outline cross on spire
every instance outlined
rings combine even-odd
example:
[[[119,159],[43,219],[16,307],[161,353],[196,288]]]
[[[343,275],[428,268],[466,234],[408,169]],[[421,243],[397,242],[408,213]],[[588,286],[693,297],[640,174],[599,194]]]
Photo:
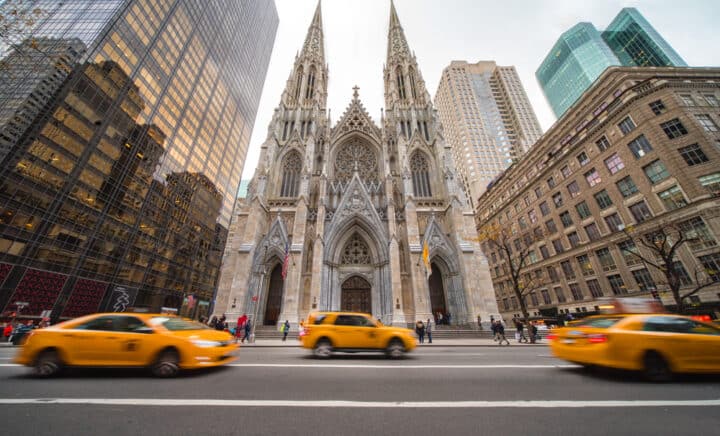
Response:
[[[354,100],[357,100],[359,97],[359,87],[356,85],[352,88],[354,92],[353,95]]]

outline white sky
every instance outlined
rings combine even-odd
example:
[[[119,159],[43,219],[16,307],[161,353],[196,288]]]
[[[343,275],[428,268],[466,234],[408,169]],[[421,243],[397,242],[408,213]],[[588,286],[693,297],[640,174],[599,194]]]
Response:
[[[503,66],[515,65],[544,132],[556,121],[534,76],[535,71],[561,33],[580,21],[590,21],[602,31],[623,7],[636,7],[653,26],[690,66],[720,66],[720,3],[716,0],[601,0],[395,0],[395,6],[410,47],[414,51],[429,93],[434,98],[442,70],[453,60],[465,60],[472,63],[482,60],[492,60]],[[378,126],[381,111],[384,106],[382,70],[385,63],[390,0],[323,0],[322,15],[325,38],[325,54],[329,69],[328,103],[333,123],[337,122],[351,101],[353,85],[360,86],[360,99]],[[291,71],[296,53],[301,49],[318,0],[276,0],[280,22],[242,178],[251,179],[258,160],[260,147],[267,135],[267,129]]]

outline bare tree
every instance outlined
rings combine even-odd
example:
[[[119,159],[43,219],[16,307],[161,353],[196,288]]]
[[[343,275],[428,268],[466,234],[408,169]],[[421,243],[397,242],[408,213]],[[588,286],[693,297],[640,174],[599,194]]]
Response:
[[[502,266],[509,277],[514,295],[519,303],[525,325],[529,320],[529,314],[525,298],[540,287],[545,284],[544,279],[527,271],[534,261],[535,251],[531,248],[535,242],[543,237],[542,231],[538,229],[520,234],[511,229],[492,226],[479,234],[478,241],[486,244],[490,250],[495,250],[504,262]]]
[[[709,272],[702,268],[695,268],[692,275],[688,274],[679,262],[678,253],[682,246],[699,241],[700,237],[691,229],[683,228],[682,223],[676,224],[663,224],[641,234],[632,225],[621,230],[637,246],[642,247],[652,255],[644,255],[638,248],[633,249],[621,244],[621,251],[636,257],[645,264],[661,272],[664,277],[664,283],[668,288],[675,302],[677,313],[683,313],[686,307],[685,300],[694,295],[704,288],[713,285],[713,272]],[[686,291],[681,293],[681,287],[686,287]]]

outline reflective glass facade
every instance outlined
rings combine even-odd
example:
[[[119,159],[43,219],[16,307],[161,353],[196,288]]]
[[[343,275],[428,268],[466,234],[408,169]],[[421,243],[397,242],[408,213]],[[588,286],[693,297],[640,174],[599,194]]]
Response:
[[[635,8],[624,8],[615,18],[606,30],[602,32],[602,37],[619,59],[623,66],[688,66],[685,62],[675,51]]]
[[[619,60],[605,43],[596,28],[590,23],[579,23],[561,35],[559,39],[536,72],[536,76],[552,109],[557,117],[561,117],[565,112],[583,93],[607,67],[620,64]]]
[[[0,308],[5,316],[17,308],[16,302],[29,302],[22,315],[37,316],[50,309],[55,319],[103,310],[120,311],[132,306],[157,311],[164,307],[195,317],[207,313],[214,294],[231,214],[278,23],[274,2],[241,0],[70,0],[62,1],[23,2],[34,20],[3,41],[0,74],[3,84],[0,94],[0,151]]]

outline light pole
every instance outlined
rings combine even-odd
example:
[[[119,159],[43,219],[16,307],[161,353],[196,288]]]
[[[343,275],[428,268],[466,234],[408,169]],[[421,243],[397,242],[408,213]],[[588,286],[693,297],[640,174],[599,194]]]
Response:
[[[255,335],[258,315],[260,300],[260,296],[264,288],[264,279],[267,272],[266,269],[266,259],[268,244],[265,240],[263,244],[264,249],[263,252],[263,256],[261,260],[262,266],[261,273],[261,279],[255,297],[254,295],[255,300],[253,317],[251,327],[251,336],[253,343],[255,340]]]

